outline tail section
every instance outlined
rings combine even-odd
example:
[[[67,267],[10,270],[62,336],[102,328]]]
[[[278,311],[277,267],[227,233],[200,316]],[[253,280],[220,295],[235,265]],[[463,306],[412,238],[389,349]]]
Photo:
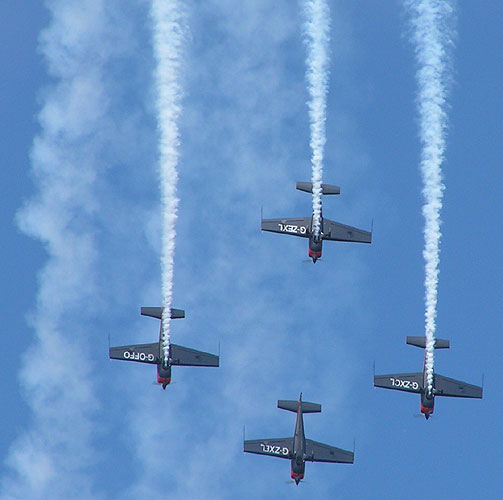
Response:
[[[285,400],[278,400],[278,408],[297,413],[298,405],[301,404],[301,409],[302,413],[314,413],[321,412],[321,405],[319,404],[301,401]]]
[[[340,187],[326,184],[321,184],[322,192],[323,195],[336,195],[340,194]],[[310,193],[313,191],[313,186],[312,182],[296,182],[296,189],[299,190]]]
[[[426,337],[421,337],[407,336],[406,341],[407,344],[422,348],[426,347]],[[435,339],[435,349],[448,349],[450,346],[449,340],[439,339]]]
[[[141,307],[141,315],[147,316],[159,319],[162,319],[163,307]],[[180,319],[185,318],[185,311],[178,309],[171,309],[171,319]]]

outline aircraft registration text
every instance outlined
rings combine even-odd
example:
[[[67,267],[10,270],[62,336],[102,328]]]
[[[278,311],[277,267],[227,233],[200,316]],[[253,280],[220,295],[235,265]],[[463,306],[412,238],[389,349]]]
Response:
[[[392,386],[410,390],[415,390],[415,391],[419,390],[419,384],[415,381],[404,380],[390,377],[390,380],[392,384]]]
[[[301,226],[289,224],[284,224],[278,223],[278,224],[280,231],[285,232],[301,234],[305,234],[307,233],[307,229],[305,226]]]
[[[263,452],[268,453],[279,455],[287,456],[289,453],[289,449],[286,447],[275,446],[262,443],[260,443]]]
[[[126,351],[122,354],[124,358],[129,360],[144,361],[148,361],[152,362],[155,358],[153,354],[149,353],[139,352],[133,353],[135,352]]]

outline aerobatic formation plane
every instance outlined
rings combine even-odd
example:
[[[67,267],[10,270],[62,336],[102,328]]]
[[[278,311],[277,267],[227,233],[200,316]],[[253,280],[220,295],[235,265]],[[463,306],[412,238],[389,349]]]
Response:
[[[157,365],[157,383],[163,386],[163,390],[171,381],[171,366],[186,366],[219,367],[219,356],[204,352],[199,351],[174,344],[170,344],[169,351],[168,363],[165,364],[163,355],[162,342],[162,307],[142,307],[141,310],[142,315],[160,319],[161,323],[159,341],[154,343],[110,347],[108,356],[112,359],[116,359]],[[185,311],[177,309],[171,309],[171,319],[185,318]]]
[[[262,231],[272,232],[296,236],[305,238],[309,238],[308,255],[315,264],[322,254],[322,240],[368,243],[371,243],[372,233],[367,231],[332,221],[321,216],[321,228],[319,236],[315,234],[313,228],[314,212],[311,217],[299,218],[267,219],[262,219],[261,224]],[[326,184],[321,185],[323,195],[331,195],[340,194],[340,187]],[[312,194],[313,186],[311,182],[296,182],[296,189]]]
[[[303,413],[310,413],[321,412],[321,404],[303,402],[301,392],[298,401],[288,400],[278,400],[278,408],[294,412],[297,414],[294,437],[252,440],[244,440],[243,451],[250,453],[272,456],[291,460],[291,478],[298,484],[304,478],[306,461],[319,462],[344,463],[352,464],[354,460],[354,453],[305,438],[303,418]]]
[[[389,389],[391,389],[420,394],[420,410],[427,420],[433,414],[435,396],[473,398],[482,398],[482,387],[470,384],[450,378],[434,373],[432,392],[428,391],[426,367],[426,341],[425,337],[414,337],[408,336],[405,343],[415,346],[420,347],[425,349],[425,361],[423,367],[423,372],[415,373],[406,373],[374,376],[374,386]],[[434,347],[437,349],[442,349],[449,348],[449,340],[436,339]]]

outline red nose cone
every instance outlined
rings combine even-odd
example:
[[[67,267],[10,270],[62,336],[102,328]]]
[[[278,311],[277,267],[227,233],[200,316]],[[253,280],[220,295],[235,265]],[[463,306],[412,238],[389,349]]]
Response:
[[[303,479],[304,479],[304,474],[298,474],[294,472],[291,469],[291,478],[298,482],[299,481]]]
[[[158,375],[157,376],[157,380],[159,384],[167,385],[170,384],[171,378],[163,378]]]
[[[311,258],[315,257],[318,258],[316,259],[321,258],[322,254],[321,250],[320,252],[311,251],[313,250],[309,249],[308,250],[308,256]]]
[[[432,414],[433,414],[434,409],[432,408],[426,408],[421,405],[420,404],[420,409],[421,413],[422,413],[428,416]]]

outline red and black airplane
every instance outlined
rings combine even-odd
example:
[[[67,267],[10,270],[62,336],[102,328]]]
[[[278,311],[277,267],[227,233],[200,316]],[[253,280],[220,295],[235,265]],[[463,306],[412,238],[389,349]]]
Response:
[[[262,219],[261,224],[262,231],[273,232],[301,237],[309,239],[308,256],[312,259],[314,263],[321,258],[323,240],[367,243],[371,243],[372,233],[370,232],[336,222],[320,216],[320,230],[318,235],[314,230],[314,212],[311,217],[301,218]],[[323,195],[331,195],[340,194],[340,187],[326,184],[321,185]],[[313,186],[311,182],[296,182],[296,189],[312,194]]]
[[[407,336],[406,341],[407,344],[423,348],[425,349],[425,358],[423,366],[423,372],[415,373],[406,373],[374,376],[374,386],[384,388],[420,394],[420,410],[427,420],[433,414],[434,408],[434,400],[436,396],[470,398],[482,398],[483,389],[481,387],[450,378],[434,373],[432,390],[428,390],[426,363],[426,341],[425,337],[415,337]],[[435,339],[434,349],[445,349],[450,347],[448,340],[439,339]]]
[[[167,385],[171,383],[171,366],[186,366],[219,367],[219,356],[203,352],[173,344],[169,344],[169,353],[167,364],[164,359],[162,341],[162,319],[163,307],[141,307],[141,315],[148,316],[161,320],[159,337],[159,341],[155,343],[120,346],[109,348],[109,358],[157,365],[157,382],[165,389]],[[171,319],[185,318],[185,311],[177,309],[170,309]]]
[[[245,452],[287,459],[291,460],[291,478],[298,484],[304,478],[306,461],[319,462],[344,463],[352,464],[354,460],[354,453],[305,438],[303,418],[304,413],[321,412],[321,404],[302,402],[302,392],[297,401],[278,400],[278,408],[294,412],[297,414],[294,436],[293,438],[281,438],[250,440],[244,440],[243,451]]]

